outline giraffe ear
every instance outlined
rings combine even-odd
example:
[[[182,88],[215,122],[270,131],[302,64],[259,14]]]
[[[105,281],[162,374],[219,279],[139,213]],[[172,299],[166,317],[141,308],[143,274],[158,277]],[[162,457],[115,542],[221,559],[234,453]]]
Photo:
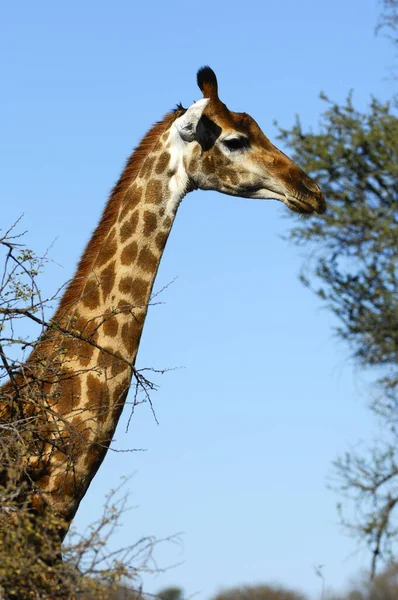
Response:
[[[177,119],[175,123],[181,139],[187,142],[191,142],[197,139],[197,134],[196,132],[199,121],[210,99],[208,98],[204,98],[191,105],[183,115]]]

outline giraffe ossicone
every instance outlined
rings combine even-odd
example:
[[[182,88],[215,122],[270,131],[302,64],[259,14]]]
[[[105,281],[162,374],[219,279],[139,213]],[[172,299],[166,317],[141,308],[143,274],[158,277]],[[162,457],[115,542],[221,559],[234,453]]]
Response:
[[[150,129],[130,158],[111,194],[100,221],[82,256],[75,275],[68,286],[53,319],[54,325],[42,336],[26,363],[1,390],[0,417],[7,418],[36,415],[35,429],[36,437],[29,437],[24,465],[29,499],[34,510],[41,513],[48,505],[69,524],[78,507],[102,461],[110,444],[134,374],[134,365],[153,285],[165,245],[182,198],[195,189],[216,190],[226,194],[251,198],[272,198],[282,201],[289,209],[301,213],[324,213],[325,201],[320,188],[291,160],[271,143],[249,114],[232,112],[219,100],[217,78],[208,66],[198,71],[198,84],[205,97],[186,109],[179,107]]]

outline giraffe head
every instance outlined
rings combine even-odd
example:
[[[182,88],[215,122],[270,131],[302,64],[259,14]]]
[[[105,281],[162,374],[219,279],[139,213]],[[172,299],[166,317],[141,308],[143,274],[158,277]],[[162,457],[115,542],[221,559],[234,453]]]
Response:
[[[259,199],[276,199],[281,201],[291,210],[301,213],[323,213],[326,208],[324,197],[317,184],[304,173],[302,169],[271,143],[251,116],[245,113],[232,112],[218,98],[218,86],[215,74],[208,66],[199,70],[197,77],[198,85],[203,94],[204,98],[193,104],[174,124],[176,135],[182,144],[182,148],[184,164],[191,188],[214,190],[231,195]]]

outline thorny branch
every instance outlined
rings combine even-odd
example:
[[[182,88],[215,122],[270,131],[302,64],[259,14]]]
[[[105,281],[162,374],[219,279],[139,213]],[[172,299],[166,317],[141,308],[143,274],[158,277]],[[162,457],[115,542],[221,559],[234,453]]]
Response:
[[[35,486],[34,475],[27,471],[21,458],[29,452],[26,446],[33,443],[53,446],[51,451],[65,451],[61,428],[69,423],[63,417],[55,412],[45,394],[34,395],[34,384],[53,384],[52,366],[48,365],[43,375],[32,373],[24,377],[24,362],[15,350],[35,349],[37,341],[17,332],[22,324],[30,323],[40,328],[39,337],[53,331],[64,339],[72,338],[94,347],[129,367],[135,385],[129,422],[137,404],[148,402],[156,420],[151,394],[158,386],[147,377],[147,372],[162,374],[170,369],[137,369],[135,365],[95,341],[94,333],[109,318],[128,308],[134,318],[134,307],[123,307],[97,317],[90,335],[71,329],[53,319],[46,319],[45,312],[58,298],[62,287],[51,297],[43,299],[36,279],[48,258],[38,257],[19,242],[24,234],[13,234],[19,221],[0,237],[0,252],[3,248],[3,270],[0,276],[0,380],[8,378],[15,392],[13,400],[17,400],[18,409],[10,420],[2,413],[4,398],[0,387],[0,513],[0,598],[9,593],[10,581],[14,590],[18,590],[18,597],[55,598],[74,597],[70,594],[89,591],[91,598],[108,598],[107,589],[123,580],[132,582],[136,590],[140,585],[140,573],[159,570],[153,558],[154,546],[165,541],[176,541],[176,535],[159,541],[149,535],[117,551],[107,549],[109,538],[119,525],[121,516],[126,509],[126,497],[112,505],[115,491],[109,495],[103,514],[82,537],[73,531],[64,548],[64,562],[54,566],[48,558],[59,552],[54,544],[63,525],[62,519],[51,513],[42,514],[42,523],[33,527],[31,508],[23,501],[26,485]],[[44,413],[51,428],[48,436],[36,425]],[[84,372],[83,368],[72,373],[71,378]],[[29,402],[30,413],[20,409]],[[81,415],[83,410],[76,407],[75,416]],[[70,473],[74,469],[71,457]],[[18,514],[18,521],[13,520]]]
[[[86,336],[76,330],[68,329],[62,326],[53,319],[49,321],[45,319],[44,310],[48,303],[58,299],[59,290],[50,298],[43,300],[36,282],[36,278],[39,273],[39,267],[43,266],[46,258],[36,258],[31,251],[24,250],[19,257],[14,254],[16,249],[20,252],[21,245],[14,242],[24,234],[10,235],[14,228],[19,223],[19,219],[0,239],[0,245],[7,249],[4,269],[0,289],[0,332],[6,328],[6,323],[11,328],[13,319],[21,317],[26,318],[36,324],[41,326],[41,332],[48,331],[57,331],[68,337],[73,338],[88,344],[101,351],[101,353],[109,355],[128,366],[135,381],[133,408],[129,421],[137,404],[148,401],[156,423],[158,423],[151,398],[150,393],[157,389],[157,385],[148,379],[142,372],[149,371],[154,373],[163,374],[172,369],[137,369],[132,363],[108,348],[103,347],[94,341],[93,336],[96,330],[102,326],[107,319],[124,311],[126,307],[113,310],[109,313],[97,316],[98,324],[90,336]],[[3,347],[3,343],[10,344],[20,343],[24,347],[30,346],[34,347],[35,343],[27,340],[21,340],[13,336],[7,337],[1,336],[0,341],[0,357],[4,370],[17,390],[18,385],[15,379],[15,373],[20,367],[20,363],[15,359],[9,360]],[[15,306],[16,301],[28,303],[28,306]],[[139,400],[139,395],[142,391],[145,400]],[[29,285],[22,281],[22,276],[28,279]],[[8,269],[9,262],[13,262],[13,267]],[[162,290],[153,295],[157,297]],[[36,313],[40,311],[40,316]]]

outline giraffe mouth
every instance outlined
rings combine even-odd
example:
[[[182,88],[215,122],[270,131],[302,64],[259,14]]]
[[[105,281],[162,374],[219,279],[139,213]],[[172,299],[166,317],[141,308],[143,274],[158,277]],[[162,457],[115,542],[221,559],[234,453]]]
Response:
[[[301,214],[314,214],[312,213],[323,214],[326,209],[326,204],[323,195],[315,198],[308,199],[310,198],[287,197],[284,202],[289,209],[293,212]]]

